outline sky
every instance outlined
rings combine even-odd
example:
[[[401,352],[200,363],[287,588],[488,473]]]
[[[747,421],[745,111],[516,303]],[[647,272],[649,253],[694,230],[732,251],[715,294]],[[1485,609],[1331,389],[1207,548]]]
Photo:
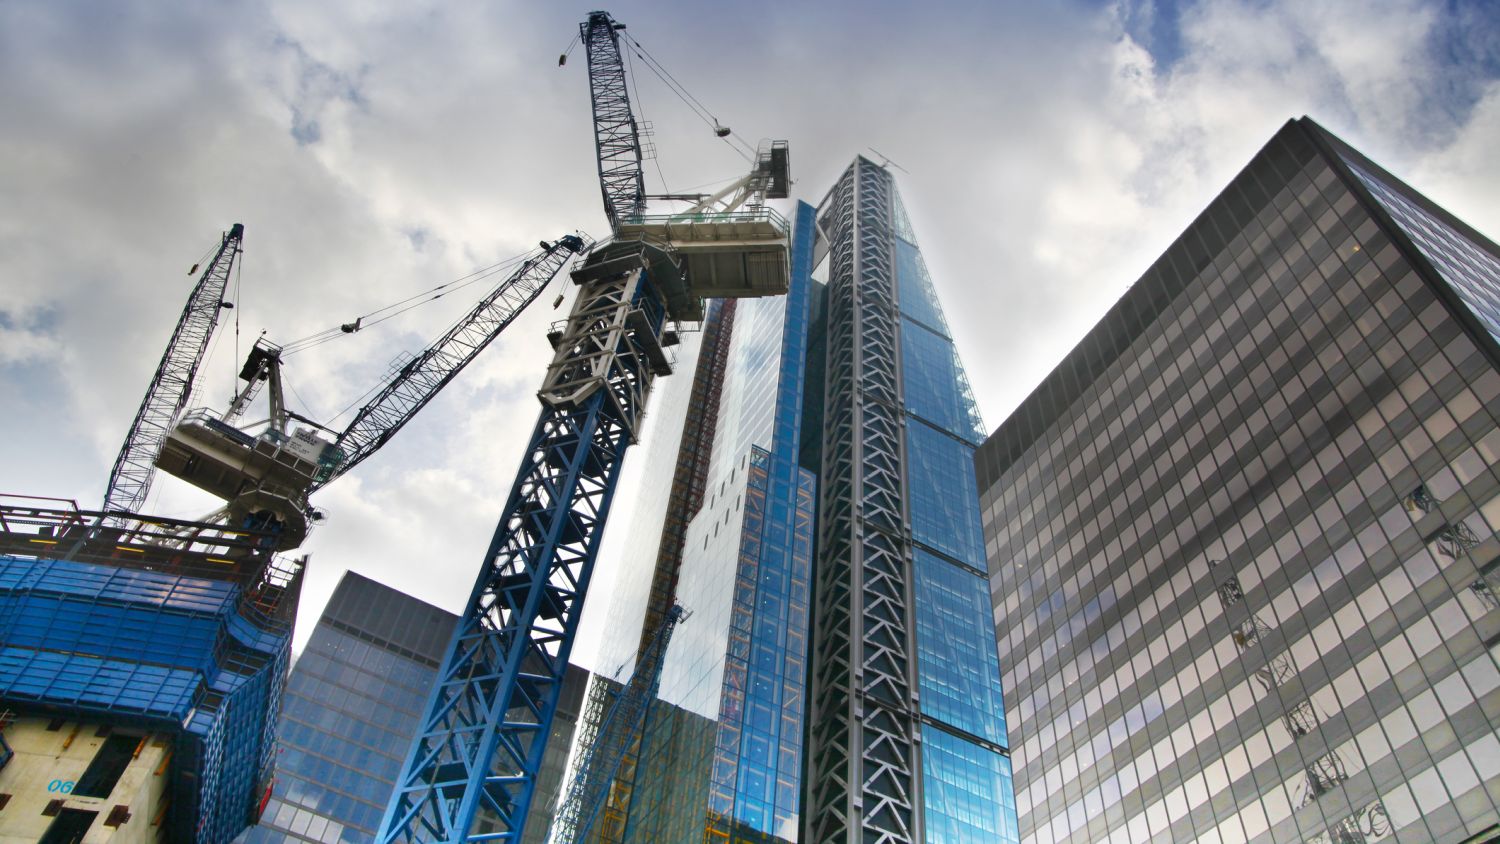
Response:
[[[126,431],[195,279],[186,273],[235,221],[245,224],[244,252],[192,404],[223,409],[244,354],[260,334],[283,344],[325,330],[573,231],[607,234],[596,177],[583,50],[557,66],[590,8],[563,3],[238,0],[6,0],[0,3],[0,301],[0,494],[66,498],[96,508]],[[623,2],[609,11],[736,139],[790,141],[794,196],[816,203],[855,154],[890,161],[988,427],[996,427],[1287,119],[1307,114],[1493,239],[1500,225],[1500,15],[1484,0],[1062,2]],[[301,549],[310,554],[296,641],[304,642],[340,575],[350,568],[457,613],[467,598],[536,415],[549,324],[567,312],[549,309],[551,289],[382,451],[319,493],[315,504],[330,516]],[[482,295],[472,286],[382,324],[287,358],[292,409],[336,424],[402,353],[418,352]],[[648,190],[697,191],[743,174],[747,163],[640,62],[631,63],[638,116],[652,124]],[[183,483],[159,475],[147,511],[192,519],[216,504]],[[638,469],[628,459],[624,508],[606,535],[595,591],[608,590]],[[582,641],[576,655],[589,665],[596,643]]]

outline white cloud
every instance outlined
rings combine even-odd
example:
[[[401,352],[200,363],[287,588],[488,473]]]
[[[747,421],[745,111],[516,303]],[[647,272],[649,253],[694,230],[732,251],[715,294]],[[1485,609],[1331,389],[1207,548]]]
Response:
[[[0,451],[5,490],[94,501],[193,280],[184,273],[233,221],[247,225],[239,290],[204,372],[203,399],[222,405],[241,355],[262,328],[278,341],[306,336],[579,227],[603,234],[581,51],[562,69],[555,60],[577,30],[577,10],[524,3],[78,3],[22,1],[0,5],[0,280],[0,386],[24,412],[7,416]],[[1500,90],[1478,61],[1496,24],[1479,14],[1465,19],[1463,51],[1443,48],[1455,25],[1447,5],[1202,1],[1180,10],[1179,55],[1152,56],[1166,46],[1126,35],[1158,30],[1171,7],[952,3],[939,12],[900,5],[638,3],[614,10],[641,42],[738,134],[790,138],[796,191],[813,203],[854,155],[873,147],[894,158],[899,184],[989,424],[995,426],[1287,118],[1307,113],[1493,235],[1500,173],[1488,150],[1500,129]],[[457,611],[467,594],[536,412],[534,393],[549,353],[542,334],[557,314],[538,304],[385,450],[320,494],[331,519],[307,544],[315,559],[303,615],[303,636],[341,570],[351,567]],[[307,411],[331,415],[372,386],[396,351],[415,350],[467,307],[458,297],[291,358],[289,377]],[[636,65],[639,107],[655,127],[660,169],[675,189],[737,175],[745,164]],[[186,516],[207,509],[201,496],[163,482],[152,505]]]

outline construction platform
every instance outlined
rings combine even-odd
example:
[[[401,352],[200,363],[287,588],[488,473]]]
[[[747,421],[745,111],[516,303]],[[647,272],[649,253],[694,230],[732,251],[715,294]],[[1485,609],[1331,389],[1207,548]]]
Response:
[[[742,298],[780,295],[788,291],[790,227],[784,217],[769,207],[749,210],[637,216],[620,219],[615,237],[593,250],[572,276],[580,284],[643,265],[663,296],[672,319],[689,323],[703,320],[705,298]]]

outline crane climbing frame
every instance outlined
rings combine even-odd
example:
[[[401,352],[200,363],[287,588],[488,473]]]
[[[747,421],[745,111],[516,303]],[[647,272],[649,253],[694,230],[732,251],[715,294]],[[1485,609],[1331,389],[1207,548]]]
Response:
[[[635,437],[652,380],[667,370],[660,342],[669,317],[662,298],[640,266],[620,275],[587,283],[580,290],[543,384],[542,410],[469,601],[444,660],[415,741],[382,822],[380,842],[517,841],[523,828],[605,521],[614,496],[625,450]],[[481,816],[495,832],[470,832]]]

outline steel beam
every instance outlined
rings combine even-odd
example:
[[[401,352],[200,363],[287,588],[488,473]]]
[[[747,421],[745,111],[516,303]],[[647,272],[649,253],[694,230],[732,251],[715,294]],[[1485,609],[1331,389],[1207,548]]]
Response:
[[[520,841],[604,525],[619,478],[624,452],[634,437],[655,371],[646,349],[659,343],[666,316],[660,298],[642,270],[591,284],[580,290],[541,394],[543,408],[466,609],[451,642],[417,734],[381,824],[379,842]]]

